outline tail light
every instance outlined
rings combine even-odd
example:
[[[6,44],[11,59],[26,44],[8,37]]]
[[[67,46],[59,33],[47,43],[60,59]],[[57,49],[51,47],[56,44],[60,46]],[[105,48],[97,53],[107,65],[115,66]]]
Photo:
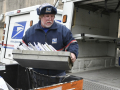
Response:
[[[67,15],[64,15],[63,18],[63,23],[66,23],[67,19]]]
[[[6,28],[6,24],[4,24],[4,28]]]
[[[20,13],[21,11],[22,10],[17,10],[17,13]]]
[[[5,34],[5,30],[3,30],[3,34]]]
[[[33,20],[30,21],[30,26],[34,25],[33,24]]]
[[[4,34],[2,37],[2,47],[4,44]]]
[[[2,47],[4,44],[4,40],[5,30],[3,30],[2,42]]]
[[[2,41],[2,47],[4,45],[4,41]]]

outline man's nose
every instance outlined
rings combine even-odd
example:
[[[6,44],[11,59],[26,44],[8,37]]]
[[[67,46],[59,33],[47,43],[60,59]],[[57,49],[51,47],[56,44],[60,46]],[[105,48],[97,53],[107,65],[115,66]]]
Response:
[[[49,20],[52,20],[52,18],[53,17],[49,16]]]

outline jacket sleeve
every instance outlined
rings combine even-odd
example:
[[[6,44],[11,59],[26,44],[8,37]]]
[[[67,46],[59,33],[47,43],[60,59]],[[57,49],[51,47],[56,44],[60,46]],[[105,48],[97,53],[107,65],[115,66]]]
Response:
[[[78,47],[79,49],[77,41],[74,39],[71,32],[68,28],[64,27],[63,32],[64,42],[63,42],[65,46],[65,50],[70,51],[70,52],[75,54],[76,55],[76,59],[78,55]]]

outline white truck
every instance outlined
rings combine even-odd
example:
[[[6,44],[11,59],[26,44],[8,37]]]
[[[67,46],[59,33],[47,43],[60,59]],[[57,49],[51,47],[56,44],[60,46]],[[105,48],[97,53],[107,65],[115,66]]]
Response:
[[[79,45],[79,54],[77,59],[71,71],[67,73],[70,74],[78,76],[83,77],[84,81],[83,86],[83,90],[120,90],[120,75],[119,60],[117,56],[117,52],[118,48],[117,44],[120,40],[118,37],[119,33],[119,13],[120,9],[118,8],[120,2],[117,0],[61,0],[64,4],[62,16],[62,20],[63,25],[64,25],[70,29],[73,34]],[[14,33],[12,35],[13,28],[16,21],[19,25],[22,21],[28,21],[23,23],[26,23],[27,29],[29,26],[30,20],[33,20],[33,24],[37,22],[38,18],[35,14],[35,9],[30,12],[25,9],[21,9],[21,16],[23,16],[26,18],[19,18],[19,21],[17,21],[20,14],[16,13],[16,16],[14,16],[13,12],[6,13],[6,21],[5,19],[6,25],[5,31],[4,45],[1,50],[2,50],[2,59],[1,57],[2,62],[11,63],[13,63],[12,56],[11,54],[13,50],[8,47],[13,47],[14,44],[19,43],[21,39],[18,39],[19,37],[16,37],[17,39],[15,39],[11,37]],[[22,10],[24,10],[23,12],[22,14]],[[31,19],[27,18],[30,17]],[[21,24],[24,25],[26,25],[25,24]],[[13,43],[12,45],[10,44]]]
[[[63,24],[70,29],[73,34],[79,45],[79,54],[77,59],[71,71],[73,73],[68,73],[70,74],[78,76],[83,77],[84,80],[83,87],[84,90],[120,90],[120,71],[119,64],[120,62],[117,56],[117,52],[119,40],[118,36],[120,32],[119,31],[119,15],[120,7],[119,9],[120,1],[116,0],[62,0],[64,4],[63,11]]]
[[[8,12],[5,13],[5,24],[2,43],[1,54],[1,60],[0,62],[7,64],[12,64],[16,63],[13,59],[13,57],[12,52],[15,47],[15,46],[19,45],[19,44],[22,40],[22,38],[26,30],[32,25],[36,24],[39,20],[39,16],[37,14],[37,10],[35,10],[41,6],[39,5],[35,5],[37,6],[26,7],[28,8],[23,8],[21,9]],[[59,23],[61,23],[62,15],[62,10],[58,9],[56,10],[58,11],[55,17],[55,21]]]

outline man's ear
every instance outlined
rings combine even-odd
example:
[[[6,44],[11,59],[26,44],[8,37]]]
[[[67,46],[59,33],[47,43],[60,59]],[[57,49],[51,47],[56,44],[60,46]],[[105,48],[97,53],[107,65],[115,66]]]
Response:
[[[41,18],[45,15],[39,15],[39,20],[41,20]]]

